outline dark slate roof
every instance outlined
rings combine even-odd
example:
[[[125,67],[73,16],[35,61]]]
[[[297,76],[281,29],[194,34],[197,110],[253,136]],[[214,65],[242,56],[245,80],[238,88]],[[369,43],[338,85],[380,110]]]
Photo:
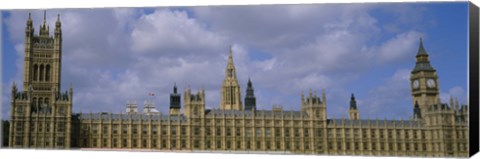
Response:
[[[419,48],[417,54],[417,56],[428,56],[428,54],[424,48],[422,38],[420,38],[420,43]]]
[[[415,67],[412,72],[425,71],[435,71],[435,70],[430,64],[428,60],[426,61],[417,61]],[[420,38],[420,42],[418,51],[416,57],[418,58],[420,56],[427,56],[428,58],[428,54],[423,45],[422,38]]]
[[[403,122],[404,127],[405,126],[414,126],[414,127],[418,126],[422,126],[422,125],[421,121],[411,120],[403,120],[405,121],[399,120],[372,120],[362,119],[358,120],[344,119],[328,119],[327,121],[327,125],[348,125],[357,126],[361,125],[366,126],[370,125],[373,126],[377,125],[377,121],[379,126],[384,126],[385,124],[388,126],[392,126],[396,125],[397,126],[401,126]]]
[[[261,116],[269,117],[273,116],[274,117],[282,117],[282,111],[262,110],[251,111],[237,110],[225,110],[213,109],[211,110],[207,110],[206,112],[206,116],[221,116],[223,115],[228,116],[232,116],[241,117],[245,114],[245,117],[251,117],[254,115],[257,117],[263,117]],[[283,111],[283,116],[286,117],[291,117],[291,116],[295,117],[299,117],[303,116],[304,117],[308,117],[308,116],[305,112],[299,111]]]
[[[435,70],[431,65],[429,62],[417,62],[412,72],[423,71],[435,71]]]
[[[352,92],[350,103],[350,109],[357,109],[357,106],[355,98],[353,93]]]
[[[140,120],[144,121],[148,121],[149,119],[153,121],[157,121],[159,120],[166,121],[179,122],[177,121],[183,122],[188,121],[186,117],[182,115],[178,116],[156,115],[138,114],[130,114],[132,115],[124,114],[111,114],[111,118],[114,120],[118,120],[129,121],[130,119],[133,121],[140,121]],[[110,118],[110,114],[106,113],[92,113],[90,117],[90,114],[83,114],[79,115],[79,119],[82,120],[90,120],[90,119],[94,120],[98,120],[102,119],[105,120],[109,120]]]

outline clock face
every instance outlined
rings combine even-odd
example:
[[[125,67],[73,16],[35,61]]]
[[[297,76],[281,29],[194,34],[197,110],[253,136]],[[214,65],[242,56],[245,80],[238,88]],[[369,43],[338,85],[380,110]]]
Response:
[[[414,80],[413,83],[413,87],[414,89],[418,89],[419,87],[419,81],[418,80]]]
[[[432,79],[428,79],[427,82],[427,87],[430,88],[434,88],[435,86],[436,85],[434,80]]]

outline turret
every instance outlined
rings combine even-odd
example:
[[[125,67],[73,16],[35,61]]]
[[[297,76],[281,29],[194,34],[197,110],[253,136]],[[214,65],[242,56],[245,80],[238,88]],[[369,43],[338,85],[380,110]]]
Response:
[[[225,71],[225,78],[222,85],[220,104],[220,109],[229,110],[244,110],[243,105],[241,93],[240,86],[237,79],[235,66],[233,60],[233,56],[232,47],[230,47],[230,50],[228,58],[227,65]]]
[[[184,115],[190,118],[191,117],[201,117],[201,119],[204,115],[205,105],[205,96],[203,87],[202,90],[198,90],[196,94],[192,94],[190,88],[187,88],[189,89],[185,91],[184,96]]]
[[[455,108],[456,111],[457,109],[458,108],[454,107],[454,103],[453,98],[454,97],[450,96],[449,105],[454,108]]]
[[[455,109],[458,110],[459,109],[459,105],[458,98],[455,98]]]
[[[70,83],[69,92],[69,99],[72,100],[73,94],[73,90],[72,83]]]
[[[173,89],[173,93],[170,94],[170,101],[169,114],[172,115],[178,115],[180,114],[181,104],[181,96],[178,92],[177,94],[177,87],[175,82]]]
[[[31,13],[29,13],[29,16],[26,23],[25,34],[26,32],[26,37],[33,37],[34,28],[33,27],[33,22],[31,18]]]
[[[61,46],[62,36],[61,23],[60,18],[60,14],[57,15],[57,20],[55,24],[55,30],[54,35],[55,43],[55,47],[59,47],[56,49],[61,50]]]
[[[29,13],[28,18],[26,24],[25,33],[24,52],[25,50],[24,57],[26,59],[30,59],[32,53],[33,42],[34,32],[33,22],[31,17],[31,13]],[[24,66],[25,70],[24,71],[24,89],[25,89],[32,77],[26,76],[33,73],[33,71],[31,67],[32,65],[32,61],[30,60],[29,61],[25,61]]]
[[[55,28],[55,36],[50,36],[46,18],[46,10],[43,17],[43,22],[40,26],[38,36],[34,32],[33,22],[30,12],[28,15],[28,19],[26,20],[24,50],[24,65],[23,88],[20,93],[15,83],[12,87],[11,117],[13,125],[17,125],[25,121],[29,122],[21,129],[11,129],[12,136],[20,137],[24,141],[19,141],[14,138],[10,138],[11,143],[16,143],[21,142],[27,144],[19,146],[24,148],[29,147],[34,148],[43,147],[41,143],[37,143],[38,140],[48,141],[40,134],[24,130],[31,130],[30,125],[36,125],[40,123],[48,124],[57,127],[63,127],[64,133],[63,132],[61,138],[57,138],[57,133],[52,133],[49,138],[56,143],[46,147],[67,148],[71,147],[70,138],[73,98],[73,91],[72,86],[64,92],[60,92],[61,72],[61,24],[58,16]],[[35,117],[49,117],[49,121],[41,121]],[[27,143],[32,143],[32,139],[36,140],[34,145]],[[17,143],[16,148],[20,148]],[[20,108],[16,110],[13,108]],[[56,121],[63,121],[57,123]]]
[[[39,35],[42,36],[49,36],[49,26],[46,25],[46,11],[44,11],[44,18],[43,25],[40,26],[40,31]]]
[[[326,102],[327,98],[326,100],[326,94],[325,89],[322,89],[322,96],[323,106],[326,107]]]
[[[155,108],[155,103],[153,101],[149,100],[150,101],[146,101],[144,102],[143,113],[149,115],[156,114],[160,114],[160,112],[156,109]]]
[[[323,89],[322,94],[322,99],[318,96],[317,95],[316,90],[313,94],[311,89],[310,88],[309,94],[304,100],[303,97],[303,91],[302,94],[302,107],[301,105],[302,110],[308,114],[310,118],[315,119],[319,119],[326,120],[326,109],[325,96],[325,92]]]
[[[136,101],[132,102],[127,101],[127,104],[126,113],[130,115],[131,114],[136,114],[138,111],[137,103]]]
[[[357,107],[357,104],[353,93],[352,92],[351,97],[349,111],[349,116],[351,120],[356,120],[360,119],[359,114]]]
[[[244,101],[245,99],[245,110],[256,110],[256,98],[254,94],[254,91],[251,80],[249,79],[247,84],[246,95]]]
[[[417,101],[415,101],[415,103],[413,111],[413,118],[416,120],[422,119],[422,115],[419,105]]]
[[[55,31],[61,31],[61,27],[60,14],[57,14],[57,20],[55,24]]]

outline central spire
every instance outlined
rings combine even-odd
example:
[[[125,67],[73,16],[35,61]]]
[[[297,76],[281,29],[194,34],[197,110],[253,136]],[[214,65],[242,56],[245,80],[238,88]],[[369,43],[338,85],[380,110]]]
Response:
[[[44,12],[43,25],[40,26],[40,35],[43,36],[48,36],[49,34],[49,29],[46,23],[46,10],[44,10]]]
[[[45,29],[46,25],[46,10],[44,10],[44,17],[43,26]]]
[[[227,76],[225,77],[230,78],[234,78],[234,79],[236,78],[235,67],[234,63],[233,62],[233,55],[232,46],[230,46],[229,52],[228,61],[226,69],[226,74]]]
[[[236,71],[233,60],[233,55],[232,46],[230,46],[228,60],[225,72],[226,76],[223,82],[222,88],[220,105],[221,109],[227,109],[241,110],[243,109],[240,90],[240,86],[236,77]]]

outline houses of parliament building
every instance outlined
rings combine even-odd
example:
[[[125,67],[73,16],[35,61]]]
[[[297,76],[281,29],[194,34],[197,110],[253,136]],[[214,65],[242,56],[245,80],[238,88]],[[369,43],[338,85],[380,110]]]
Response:
[[[13,83],[11,90],[11,103],[9,148],[81,149],[87,148],[102,149],[143,149],[185,151],[274,153],[322,154],[327,155],[422,156],[468,157],[468,105],[461,105],[452,98],[446,103],[440,102],[438,77],[435,68],[430,64],[429,57],[421,38],[414,68],[411,72],[410,83],[412,99],[412,118],[403,120],[374,120],[361,118],[358,110],[362,107],[357,104],[353,93],[349,99],[349,119],[334,119],[326,117],[327,102],[325,89],[319,93],[310,91],[299,95],[300,110],[285,110],[281,107],[274,107],[270,110],[257,110],[253,84],[249,78],[244,99],[238,80],[231,48],[228,57],[221,93],[220,109],[205,109],[205,92],[203,88],[193,92],[190,86],[180,94],[175,84],[171,93],[168,115],[158,113],[152,103],[146,103],[142,111],[138,111],[138,104],[134,102],[126,103],[126,113],[72,113],[74,95],[72,85],[65,91],[61,91],[62,35],[60,15],[51,34],[45,19],[39,29],[39,33],[35,35],[30,14],[25,29],[24,79],[22,90],[18,90],[17,84]]]

